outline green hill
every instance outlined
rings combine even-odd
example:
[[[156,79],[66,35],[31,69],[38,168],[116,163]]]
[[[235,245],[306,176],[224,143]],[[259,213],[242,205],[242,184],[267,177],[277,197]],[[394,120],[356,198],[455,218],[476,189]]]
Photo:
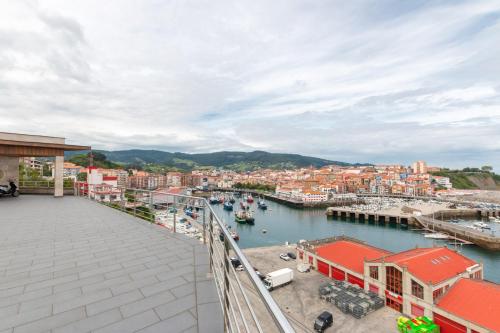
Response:
[[[145,168],[161,166],[183,170],[190,170],[203,167],[221,167],[241,171],[254,170],[260,168],[270,168],[279,169],[305,167],[311,166],[318,167],[334,164],[342,166],[349,166],[353,164],[348,163],[295,154],[289,154],[271,153],[262,151],[244,152],[236,152],[224,151],[211,153],[191,154],[177,152],[173,153],[156,150],[150,150],[130,149],[132,150],[110,151],[96,151],[106,157],[106,162],[117,163],[123,165],[132,165]],[[73,159],[72,154],[69,154],[65,157]],[[354,164],[355,165],[368,165],[366,164]]]
[[[491,172],[483,171],[475,171],[473,172],[457,170],[443,170],[438,172],[432,172],[433,175],[440,176],[449,177],[452,183],[454,188],[459,189],[470,189],[493,190],[500,190],[500,175]]]

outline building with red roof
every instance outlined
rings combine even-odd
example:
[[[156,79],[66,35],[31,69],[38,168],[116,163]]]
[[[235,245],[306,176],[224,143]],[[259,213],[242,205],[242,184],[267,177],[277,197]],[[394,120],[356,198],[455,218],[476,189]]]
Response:
[[[472,311],[470,318],[456,306],[450,305],[454,301],[445,301],[452,291],[452,299],[461,297],[453,295],[461,291],[466,297],[488,283],[483,282],[483,265],[446,247],[416,248],[394,254],[388,251],[374,247],[355,239],[342,236],[320,240],[304,242],[297,245],[298,259],[308,263],[317,271],[333,279],[347,281],[377,294],[386,300],[386,305],[409,316],[419,316],[424,315],[441,321],[445,327],[440,333],[461,332],[490,332],[483,327],[489,327],[478,320],[483,317],[475,316]],[[486,307],[484,312],[490,312],[489,307],[494,306],[500,309],[499,285],[493,285],[497,301],[488,301],[490,305],[481,305],[478,297],[478,308]],[[454,325],[458,327],[468,327],[469,331],[449,328]],[[459,284],[455,290],[455,284],[464,280],[468,280]],[[451,326],[446,323],[458,323]],[[471,291],[466,290],[470,284]],[[481,290],[476,294],[481,296]]]
[[[456,332],[468,332],[467,329],[471,332],[500,332],[500,286],[494,283],[481,280],[461,278],[437,302],[437,308],[434,309],[434,320],[441,328],[441,333]]]
[[[431,248],[416,248],[368,261],[365,265],[366,281],[371,289],[384,290],[387,305],[401,312],[415,316],[422,315],[431,316],[435,301],[443,294],[459,279],[463,277],[482,279],[482,265],[446,247],[433,247]]]
[[[308,244],[302,244],[298,254],[300,258],[307,261],[321,273],[334,279],[339,280],[345,280],[364,288],[364,264],[365,260],[371,260],[385,256],[390,255],[391,252],[368,245],[365,243],[355,239],[342,236],[306,243]]]

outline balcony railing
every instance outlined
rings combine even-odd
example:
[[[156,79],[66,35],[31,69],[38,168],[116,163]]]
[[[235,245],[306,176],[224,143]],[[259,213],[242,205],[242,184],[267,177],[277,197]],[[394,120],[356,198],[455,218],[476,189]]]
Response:
[[[19,180],[19,186],[20,188],[31,189],[53,189],[55,184],[54,180]],[[63,183],[63,187],[66,189],[73,189],[74,187],[74,183],[72,180],[68,179],[64,179]]]
[[[198,197],[172,194],[168,192],[94,186],[76,182],[74,191],[75,195],[84,197],[125,212],[153,223],[160,224],[174,232],[181,233],[194,238],[207,245],[209,255],[210,271],[214,279],[221,304],[224,321],[224,332],[295,332],[289,322],[267,290],[232,236],[228,228],[215,213],[206,199]],[[237,271],[231,262],[231,257],[238,258],[244,271]]]

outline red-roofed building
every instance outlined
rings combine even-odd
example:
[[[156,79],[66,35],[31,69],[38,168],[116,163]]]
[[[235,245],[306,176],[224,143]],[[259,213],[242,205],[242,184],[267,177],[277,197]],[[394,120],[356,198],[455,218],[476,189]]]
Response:
[[[460,311],[451,316],[438,308],[437,304],[446,298],[448,290],[453,290],[456,282],[465,279],[472,279],[481,283],[483,276],[483,268],[481,264],[445,247],[417,248],[394,254],[384,250],[370,246],[360,241],[345,237],[335,237],[328,239],[299,243],[297,247],[299,260],[309,263],[317,271],[334,279],[347,281],[356,284],[365,289],[376,293],[386,299],[386,305],[409,316],[418,316],[423,315],[433,318],[435,313],[438,320],[456,322],[456,316],[462,316]],[[480,327],[470,324],[471,330],[462,332],[488,332]],[[469,319],[464,315],[457,327],[462,327]],[[445,333],[462,331],[449,329],[441,332]],[[479,285],[471,282],[472,288],[480,289]]]
[[[500,332],[500,286],[497,284],[480,280],[468,279],[463,278],[457,281],[449,290],[449,291],[438,300],[437,306],[434,310],[434,321],[441,327],[441,333],[460,332]]]
[[[310,247],[304,247],[299,250],[299,257],[308,261],[318,272],[337,280],[345,280],[364,288],[364,264],[365,260],[371,260],[392,254],[391,252],[370,246],[360,241],[345,237],[338,237],[329,242],[315,244]]]

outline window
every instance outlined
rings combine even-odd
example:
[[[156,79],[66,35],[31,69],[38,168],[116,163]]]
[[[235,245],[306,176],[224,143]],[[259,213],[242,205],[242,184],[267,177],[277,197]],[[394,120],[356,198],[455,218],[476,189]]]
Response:
[[[371,278],[378,280],[378,266],[369,266],[369,274]]]
[[[412,295],[422,299],[424,298],[424,293],[423,286],[413,280],[411,280],[411,289]]]
[[[402,272],[397,269],[397,268],[390,266],[391,267],[386,267],[386,289],[396,294],[401,295],[402,295]]]
[[[445,291],[444,288],[440,288],[438,289],[433,291],[433,299],[434,301],[439,297],[442,295],[443,295],[444,291]]]

